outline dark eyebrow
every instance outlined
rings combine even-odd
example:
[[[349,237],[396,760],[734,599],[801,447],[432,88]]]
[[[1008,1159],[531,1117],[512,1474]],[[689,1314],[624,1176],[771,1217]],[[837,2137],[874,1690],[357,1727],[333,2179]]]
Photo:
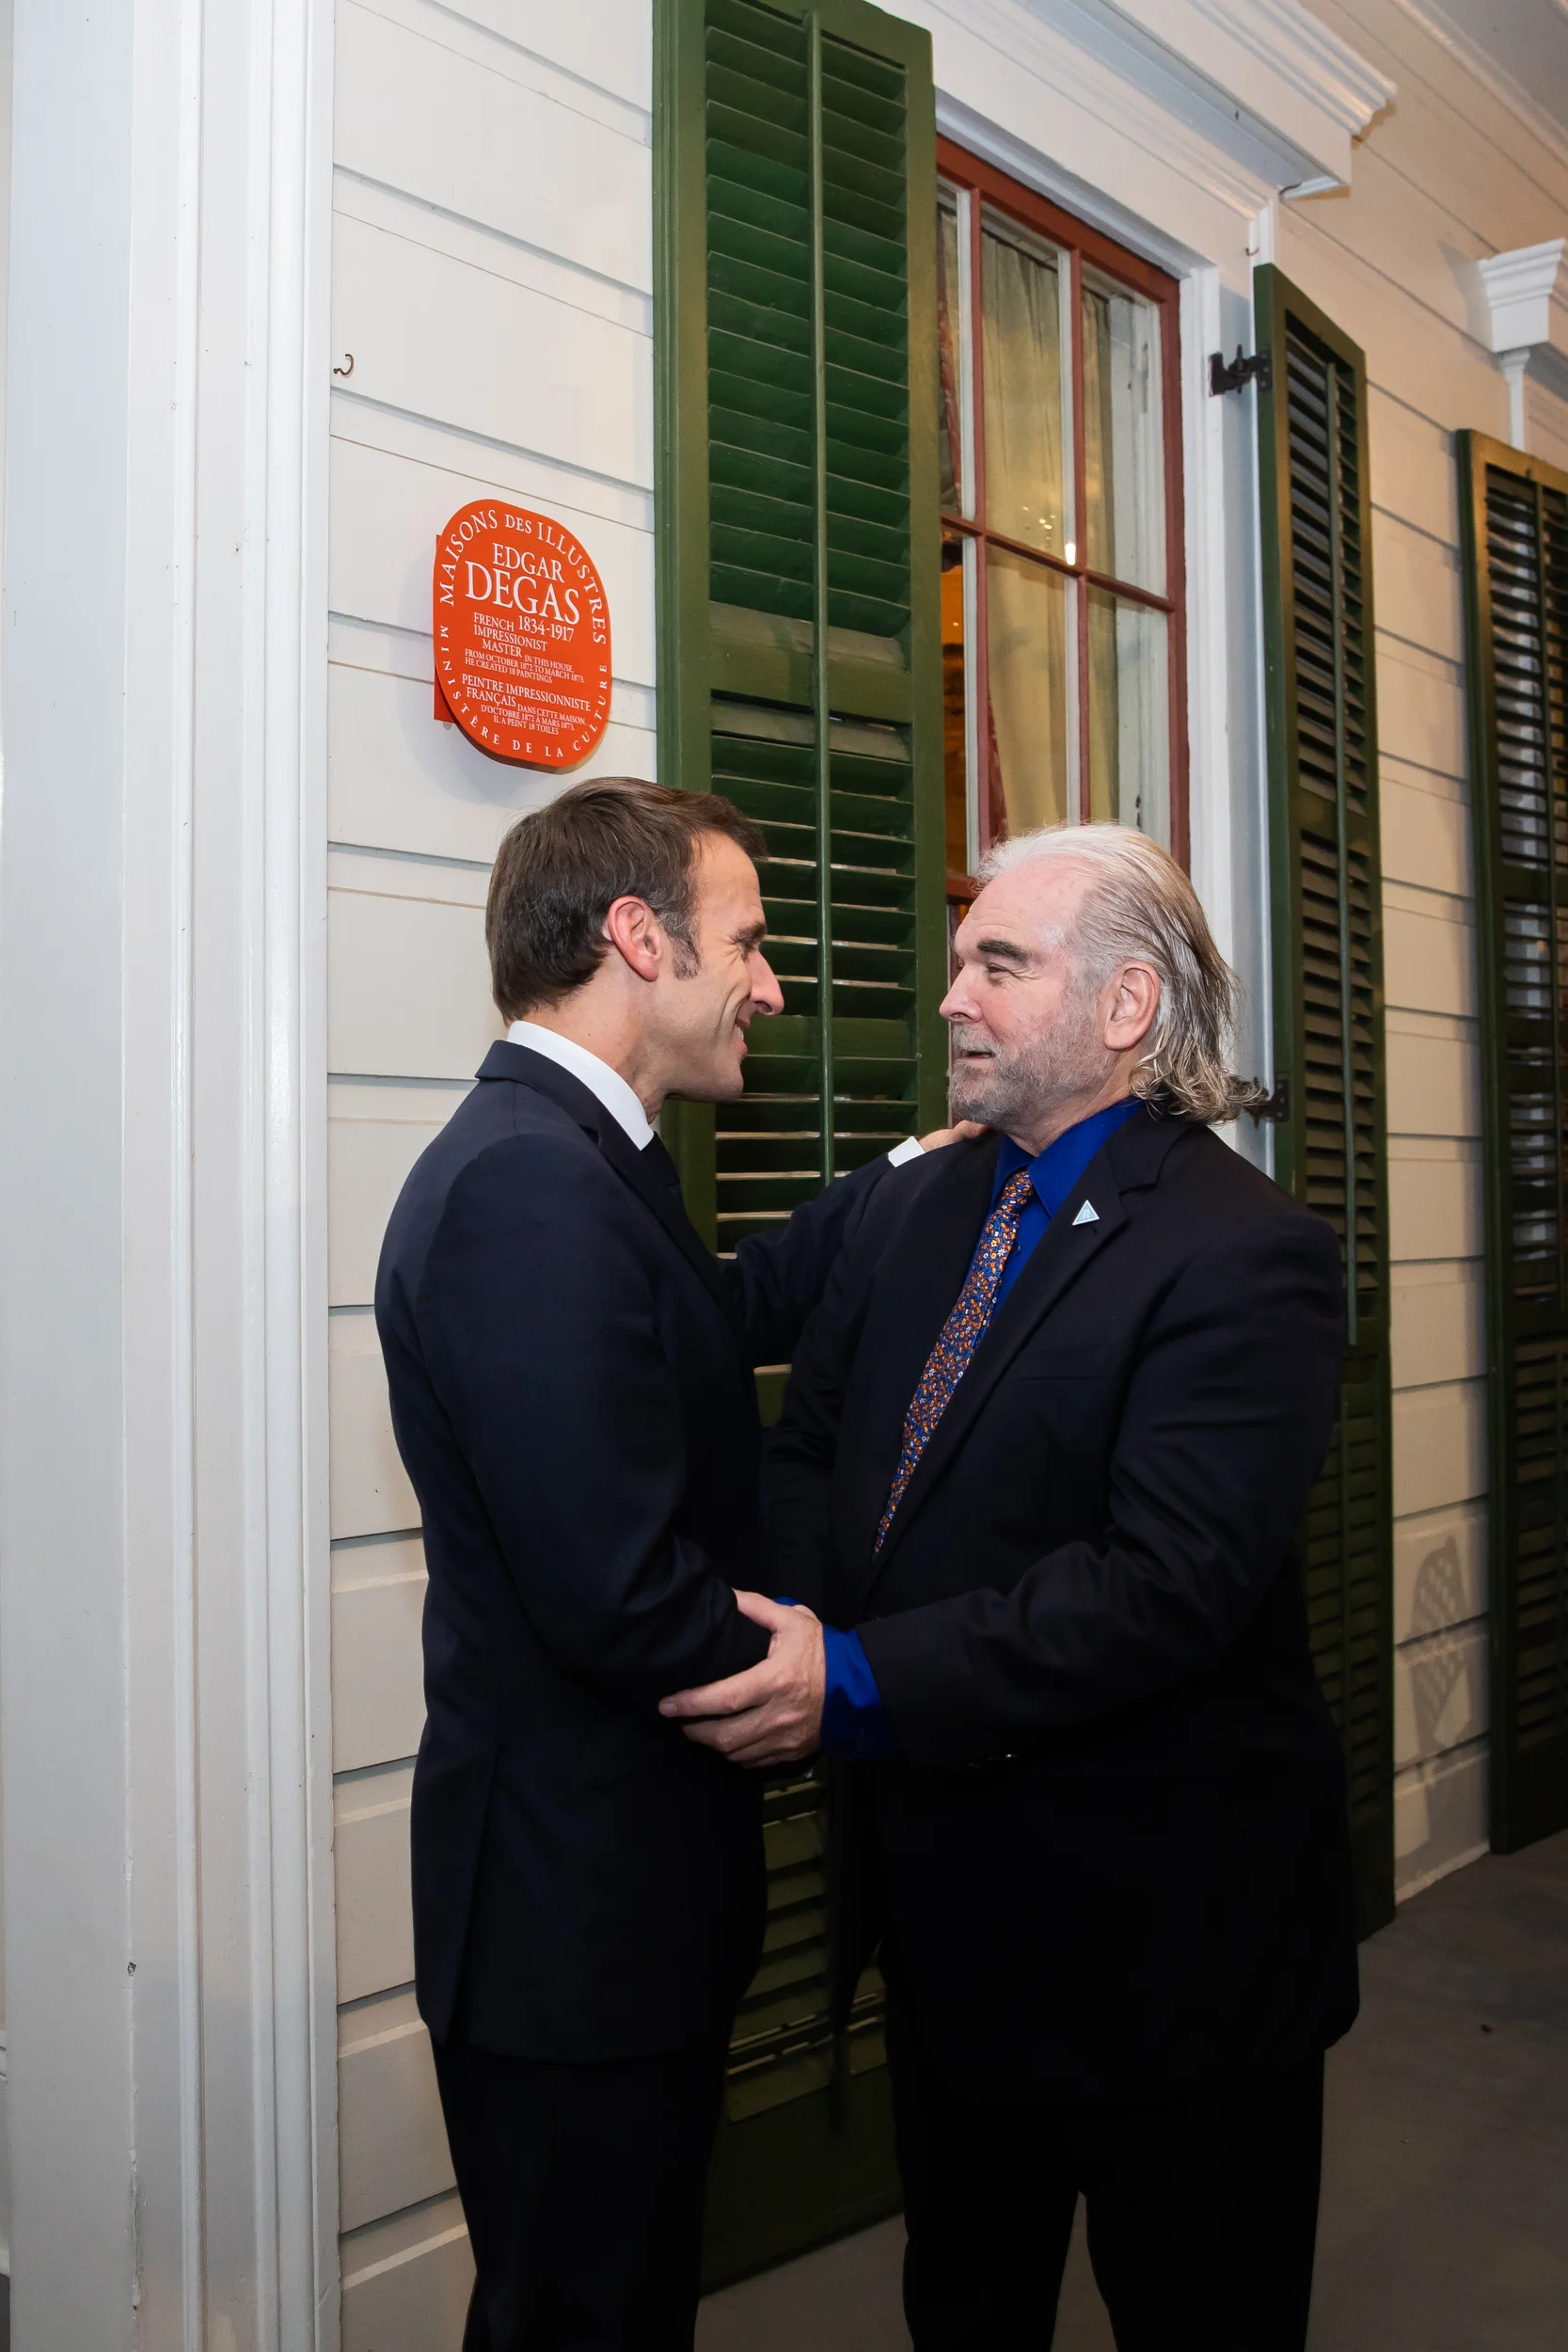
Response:
[[[1032,959],[1027,949],[1005,939],[983,939],[977,943],[974,953],[989,960],[1006,961],[1021,967],[1027,966]]]
[[[766,920],[737,930],[733,936],[733,943],[747,952],[751,952],[760,946],[767,934]]]

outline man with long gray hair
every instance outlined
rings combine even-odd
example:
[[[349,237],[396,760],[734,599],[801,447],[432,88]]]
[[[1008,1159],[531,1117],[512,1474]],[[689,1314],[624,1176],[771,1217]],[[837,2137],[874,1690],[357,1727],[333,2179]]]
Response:
[[[851,1220],[836,1274],[799,1351],[771,1469],[772,1585],[825,1619],[835,1664],[825,1720],[816,1662],[791,1690],[745,1673],[667,1703],[695,1739],[755,1768],[822,1749],[863,1763],[844,1775],[852,1915],[839,1923],[846,1988],[880,1935],[908,2238],[904,2300],[916,2352],[1047,2343],[1078,2197],[1120,2352],[1302,2352],[1309,2300],[1320,2155],[1323,2050],[1353,2022],[1357,1999],[1345,1790],[1338,1742],[1312,1668],[1296,1534],[1333,1431],[1342,1340],[1338,1238],[1210,1132],[1257,1100],[1227,1057],[1234,985],[1185,876],[1138,834],[1102,824],[1025,835],[1000,850],[957,935],[958,975],[942,1008],[953,1033],[952,1110],[997,1131],[894,1170]]]

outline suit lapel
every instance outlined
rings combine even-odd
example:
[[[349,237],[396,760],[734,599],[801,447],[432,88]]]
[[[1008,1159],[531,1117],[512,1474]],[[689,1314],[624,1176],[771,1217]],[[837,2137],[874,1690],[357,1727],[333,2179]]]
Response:
[[[492,1046],[478,1074],[481,1080],[506,1079],[524,1085],[563,1108],[596,1144],[610,1164],[644,1203],[696,1272],[721,1312],[746,1360],[743,1340],[721,1266],[694,1229],[685,1210],[676,1172],[666,1149],[657,1138],[641,1152],[587,1086],[546,1057],[506,1040]]]

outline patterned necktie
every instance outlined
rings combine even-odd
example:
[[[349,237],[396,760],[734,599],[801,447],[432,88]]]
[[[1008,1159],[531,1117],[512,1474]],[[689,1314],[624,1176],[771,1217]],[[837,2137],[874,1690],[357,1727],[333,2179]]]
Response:
[[[901,1452],[890,1494],[879,1529],[873,1554],[879,1553],[895,1512],[921,1456],[986,1331],[995,1307],[997,1289],[1017,1237],[1021,1214],[1031,1190],[1032,1175],[1028,1168],[1018,1171],[1006,1184],[983,1229],[965,1284],[928,1359],[905,1420]]]

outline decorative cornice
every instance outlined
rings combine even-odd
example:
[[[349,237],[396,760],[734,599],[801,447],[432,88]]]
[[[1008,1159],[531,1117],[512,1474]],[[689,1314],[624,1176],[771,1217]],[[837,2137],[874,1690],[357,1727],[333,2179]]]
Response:
[[[1227,94],[1256,104],[1254,89],[1235,87],[1252,78],[1236,68],[1242,58],[1262,69],[1354,140],[1395,97],[1395,85],[1297,0],[1113,0],[1114,5],[1161,41],[1210,74]]]
[[[1568,239],[1559,238],[1504,252],[1477,262],[1487,332],[1482,338],[1495,354],[1553,342],[1555,323],[1568,348],[1568,319],[1552,320],[1554,299],[1563,282]]]

